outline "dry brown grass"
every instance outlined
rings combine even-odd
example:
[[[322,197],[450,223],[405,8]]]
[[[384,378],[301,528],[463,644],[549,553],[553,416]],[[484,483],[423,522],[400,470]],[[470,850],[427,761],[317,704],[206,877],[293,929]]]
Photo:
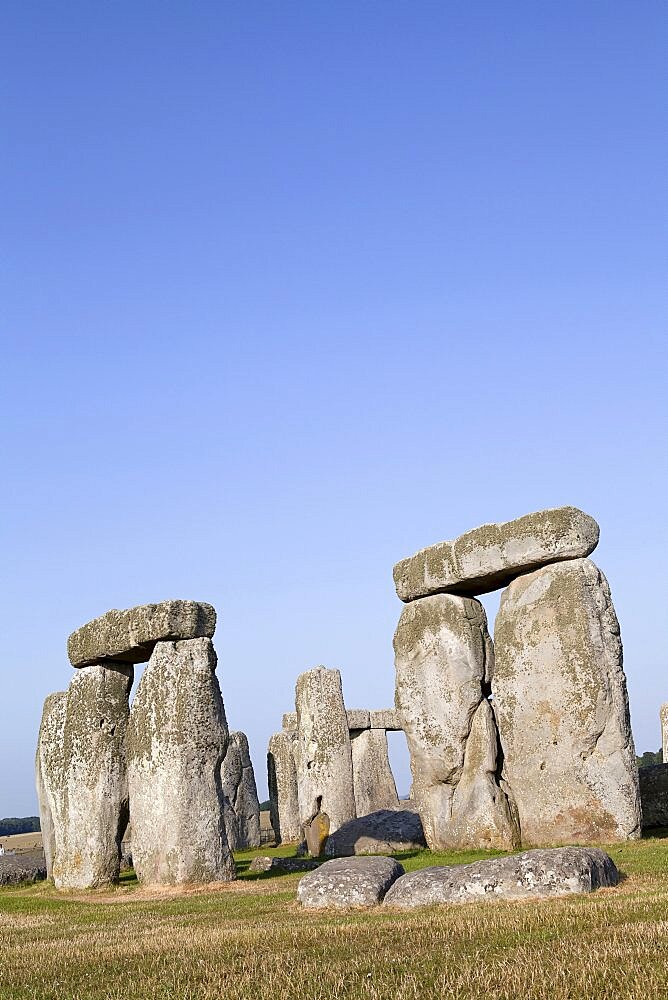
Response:
[[[507,1000],[610,1000],[657,1000],[668,997],[668,965],[664,957],[668,926],[668,839],[610,849],[627,878],[618,889],[603,890],[589,896],[525,903],[475,903],[464,906],[431,908],[406,914],[380,908],[368,911],[308,913],[301,910],[294,897],[299,875],[241,881],[216,889],[182,892],[145,892],[128,884],[111,893],[61,897],[46,885],[0,893],[0,995],[3,1000],[128,1000],[265,1000],[353,998],[441,998]],[[427,853],[406,862],[410,868],[434,861]]]

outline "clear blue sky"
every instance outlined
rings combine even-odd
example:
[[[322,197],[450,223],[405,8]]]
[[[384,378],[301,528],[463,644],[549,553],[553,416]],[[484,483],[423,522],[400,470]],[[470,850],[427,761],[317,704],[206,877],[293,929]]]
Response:
[[[608,576],[622,627],[637,749],[659,746],[658,704],[668,698],[664,626],[666,595],[667,42],[668,10],[663,2],[292,2],[26,2],[5,7],[2,34],[2,389],[3,555],[0,816],[36,810],[31,763],[43,698],[70,682],[65,642],[69,631],[110,608],[176,597],[210,600],[218,609],[219,674],[231,726],[248,732],[262,793],[266,742],[292,704],[296,674],[319,663],[341,667],[348,706],[385,706],[393,700],[392,634],[400,609],[390,575],[395,560],[478,524],[564,503],[579,505],[600,520],[602,541],[594,557]],[[400,791],[409,787],[405,757],[397,764]]]

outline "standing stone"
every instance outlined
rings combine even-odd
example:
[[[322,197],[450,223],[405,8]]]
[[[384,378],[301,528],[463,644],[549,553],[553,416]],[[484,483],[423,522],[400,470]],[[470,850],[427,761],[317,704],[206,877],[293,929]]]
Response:
[[[224,801],[224,817],[228,844],[231,850],[243,850],[260,846],[260,830],[259,799],[246,735],[241,732],[230,732],[227,750],[221,768],[221,778]]]
[[[483,707],[493,668],[494,655],[483,606],[472,598],[441,594],[412,602],[404,608],[395,635],[396,705],[403,723],[411,759],[413,802],[420,814],[427,842],[432,850],[487,847],[512,848],[519,839],[506,798],[495,777],[497,737],[490,710]]]
[[[295,754],[295,733],[283,731],[272,735],[268,747],[267,760],[268,782],[270,806],[270,820],[277,844],[299,842],[301,838],[301,825],[299,811]]]
[[[357,816],[361,817],[380,810],[399,808],[399,801],[395,783],[389,761],[387,735],[385,729],[365,729],[360,731],[351,731],[351,740],[355,805]]]
[[[663,703],[660,708],[660,718],[662,742],[662,756],[664,764],[668,764],[668,703]]]
[[[53,878],[53,863],[56,846],[55,826],[53,816],[54,804],[62,784],[63,756],[63,746],[67,697],[67,692],[57,692],[49,695],[45,700],[39,732],[35,764],[36,782],[43,847],[45,858],[47,878]]]
[[[340,672],[319,667],[299,674],[296,686],[297,734],[295,749],[300,817],[301,825],[310,824],[319,812],[325,812],[329,819],[329,832],[333,832],[344,823],[356,817],[353,783],[352,755],[347,718],[342,692]]]
[[[435,544],[396,564],[394,568],[395,586],[400,599],[407,602],[435,593],[444,592],[473,595],[486,593],[506,585],[516,576],[550,563],[589,555],[599,542],[599,526],[593,518],[576,508],[568,506],[535,512],[508,522],[482,525],[465,533],[454,540]]]
[[[590,560],[582,559],[554,564],[514,580],[502,595],[495,630],[496,662],[493,684],[495,709],[503,753],[503,779],[510,788],[518,812],[523,846],[607,842],[638,838],[641,822],[637,772],[622,659],[620,631],[606,578]]]
[[[132,854],[137,877],[146,884],[200,883],[232,880],[236,875],[227,841],[224,823],[224,807],[220,770],[228,740],[226,717],[216,673],[217,658],[210,638],[198,638],[189,640],[158,642],[143,674],[132,707],[128,737],[129,788],[132,807]]]
[[[97,665],[82,668],[73,678],[67,690],[58,782],[50,801],[55,840],[52,872],[57,888],[80,889],[98,887],[114,882],[119,876],[122,835],[128,823],[128,794],[126,752],[126,737],[129,713],[129,699],[134,669],[130,664],[115,664],[113,668]]]

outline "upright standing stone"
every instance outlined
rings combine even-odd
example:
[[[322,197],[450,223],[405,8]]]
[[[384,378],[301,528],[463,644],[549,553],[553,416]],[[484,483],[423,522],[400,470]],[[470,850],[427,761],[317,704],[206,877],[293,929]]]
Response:
[[[295,742],[296,736],[294,732],[281,731],[273,735],[269,742],[267,757],[268,782],[270,806],[270,820],[277,843],[295,843],[301,840],[301,825],[299,811],[296,764],[295,763]]]
[[[347,717],[342,692],[340,672],[319,667],[300,674],[296,685],[297,734],[295,746],[300,820],[302,825],[309,824],[322,811],[329,817],[329,832],[333,833],[339,826],[356,816],[353,783],[352,753]]]
[[[358,731],[351,731],[351,739],[355,804],[357,816],[361,817],[380,810],[399,808],[399,801],[395,783],[389,761],[387,735],[385,729],[365,729]]]
[[[132,807],[132,843],[133,859],[138,878],[146,884],[200,883],[231,880],[235,877],[234,864],[228,847],[224,824],[224,808],[220,769],[229,738],[224,708],[216,673],[216,655],[210,638],[196,638],[191,640],[158,642],[141,679],[132,707],[128,737],[129,784]]]
[[[395,634],[396,702],[408,743],[413,778],[412,799],[421,816],[427,842],[432,850],[476,847],[512,848],[519,839],[508,802],[494,775],[497,736],[490,711],[483,706],[493,668],[493,649],[482,604],[470,598],[441,594],[414,601],[404,608]]]
[[[494,702],[503,753],[503,778],[510,788],[518,812],[523,845],[611,842],[640,836],[640,808],[637,771],[622,658],[620,631],[606,578],[590,560],[580,559],[554,564],[514,580],[503,593],[495,629],[496,664],[493,682]]]
[[[664,764],[668,764],[668,703],[663,703],[660,708],[660,718],[662,742],[662,756]]]
[[[221,768],[221,778],[225,812],[224,816],[228,844],[231,850],[243,850],[260,846],[260,830],[259,799],[246,735],[241,732],[230,732],[227,750]]]
[[[134,669],[130,664],[116,664],[109,668],[99,665],[84,667],[73,677],[67,691],[58,784],[51,799],[51,808],[55,839],[53,878],[57,888],[82,889],[102,886],[117,880],[120,871],[121,839],[128,822],[128,795],[126,753],[126,736],[129,713],[129,699]]]
[[[48,695],[44,703],[42,717],[39,732],[35,764],[36,784],[40,817],[40,823],[47,875],[50,880],[53,876],[53,863],[56,847],[56,839],[53,812],[55,807],[60,814],[61,807],[55,805],[62,786],[64,729],[65,725],[67,697],[67,692],[58,692]]]

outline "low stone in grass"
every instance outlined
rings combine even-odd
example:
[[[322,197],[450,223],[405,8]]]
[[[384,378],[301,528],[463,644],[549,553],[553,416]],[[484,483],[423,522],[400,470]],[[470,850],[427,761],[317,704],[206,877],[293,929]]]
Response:
[[[393,884],[385,898],[385,904],[403,908],[412,908],[430,904],[471,902],[477,900],[514,899],[565,895],[590,892],[600,887],[613,886],[619,882],[619,874],[613,860],[599,848],[565,847],[556,849],[534,850],[517,855],[494,858],[464,865],[425,868],[405,875]]]
[[[374,906],[381,902],[391,885],[405,873],[403,867],[391,858],[375,857],[353,857],[325,862],[316,870],[305,876],[300,882],[298,888],[298,897],[303,906],[310,909],[321,908],[344,908],[358,906]]]

